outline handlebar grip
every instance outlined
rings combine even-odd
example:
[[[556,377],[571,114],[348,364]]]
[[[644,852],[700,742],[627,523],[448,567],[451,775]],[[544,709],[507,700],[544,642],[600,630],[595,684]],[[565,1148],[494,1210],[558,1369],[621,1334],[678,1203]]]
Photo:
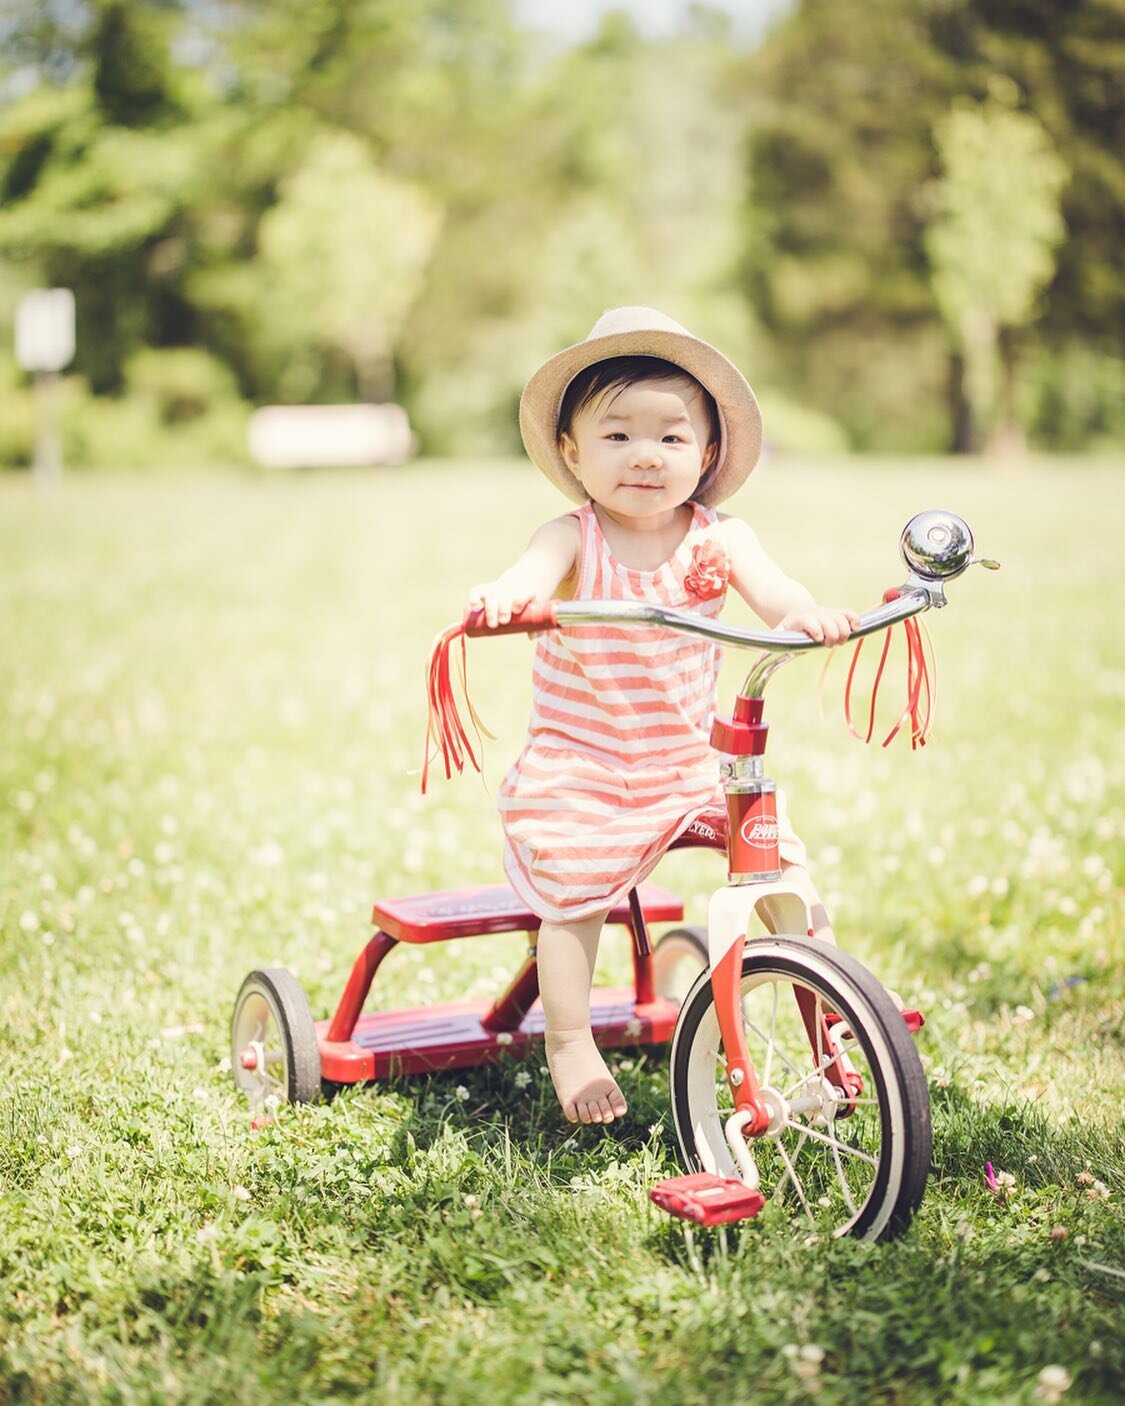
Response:
[[[490,627],[485,622],[485,612],[483,606],[466,611],[463,621],[465,634],[469,637],[517,633],[532,634],[554,629],[558,625],[555,608],[557,602],[551,601],[543,603],[531,603],[506,623]]]

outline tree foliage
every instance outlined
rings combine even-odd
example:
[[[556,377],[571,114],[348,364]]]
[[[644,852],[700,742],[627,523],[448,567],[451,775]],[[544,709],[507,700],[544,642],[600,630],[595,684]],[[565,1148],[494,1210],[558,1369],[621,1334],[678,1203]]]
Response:
[[[1053,275],[1056,249],[1066,233],[1058,202],[1069,173],[1037,119],[994,99],[986,104],[958,103],[936,126],[935,137],[943,171],[933,188],[934,213],[926,232],[926,246],[933,268],[932,284],[937,304],[965,358],[967,391],[979,426],[995,425],[997,350],[1001,331],[1023,327],[1032,320],[1037,297]]]
[[[1125,177],[1119,153],[1125,146],[1122,99],[1125,55],[1119,40],[1121,0],[1079,0],[1068,6],[1033,0],[803,0],[746,65],[747,81],[756,85],[759,111],[749,127],[748,233],[744,266],[746,292],[772,335],[772,350],[787,375],[848,425],[860,445],[966,446],[973,437],[961,333],[941,312],[950,295],[939,294],[930,253],[944,238],[929,231],[930,220],[949,221],[934,208],[929,195],[942,168],[937,136],[955,103],[984,104],[998,80],[1009,88],[1015,112],[1036,120],[1070,174],[1060,206],[1067,233],[1034,323],[1002,340],[1010,372],[1031,347],[1054,358],[1061,379],[1070,358],[1090,352],[1119,363],[1125,322],[1125,284],[1115,249],[1125,235]],[[992,202],[974,217],[1011,231],[1012,212]],[[1103,402],[1089,428],[1102,433],[1111,413]],[[1043,421],[1036,408],[1023,407],[1028,419]]]
[[[151,395],[140,369],[216,366],[201,382],[253,401],[399,395],[433,449],[516,447],[514,404],[530,366],[584,332],[607,304],[654,302],[732,351],[761,389],[770,427],[782,443],[930,449],[969,442],[973,422],[993,414],[965,327],[983,310],[997,329],[1003,408],[1045,442],[1072,445],[1117,432],[1125,279],[1118,253],[1125,227],[1119,0],[799,0],[756,47],[739,47],[716,14],[696,5],[676,39],[645,40],[624,14],[610,14],[590,41],[556,50],[518,29],[509,0],[172,0],[46,0],[38,6],[0,0],[0,315],[30,283],[70,285],[80,306],[77,370],[97,395]],[[999,80],[1009,86],[1004,119],[990,95]]]
[[[257,334],[273,353],[281,353],[282,380],[309,355],[338,349],[352,361],[360,394],[371,400],[390,399],[394,389],[390,363],[405,319],[421,290],[424,274],[442,221],[436,202],[418,186],[380,171],[359,139],[346,132],[323,132],[311,146],[301,166],[281,184],[278,201],[264,215],[259,227]]]

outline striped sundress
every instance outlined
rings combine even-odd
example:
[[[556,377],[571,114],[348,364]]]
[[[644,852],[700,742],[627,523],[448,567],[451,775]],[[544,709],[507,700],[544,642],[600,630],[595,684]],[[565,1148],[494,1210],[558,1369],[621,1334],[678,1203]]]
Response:
[[[539,917],[556,923],[582,919],[616,904],[653,869],[672,841],[703,811],[723,808],[717,755],[709,745],[721,651],[713,642],[661,628],[591,624],[551,631],[538,637],[534,660],[532,708],[527,745],[499,787],[499,810],[505,834],[504,870],[514,890]],[[696,548],[715,538],[716,512],[696,503],[687,535],[669,559],[653,571],[626,568],[613,557],[591,503],[576,511],[581,530],[581,555],[575,599],[638,600],[715,616],[725,601],[725,583],[711,599],[701,599],[685,586]],[[803,861],[803,849],[781,816],[783,855],[792,862]]]

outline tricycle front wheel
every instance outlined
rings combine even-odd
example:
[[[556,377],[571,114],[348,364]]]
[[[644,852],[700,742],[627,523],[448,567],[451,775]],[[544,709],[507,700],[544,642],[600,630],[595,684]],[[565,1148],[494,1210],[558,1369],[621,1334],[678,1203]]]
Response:
[[[931,1159],[930,1097],[921,1063],[901,1015],[881,985],[858,961],[828,944],[792,937],[771,937],[745,944],[740,997],[746,1042],[772,1123],[764,1135],[746,1141],[757,1166],[763,1195],[788,1206],[812,1231],[870,1239],[894,1236],[907,1227],[922,1198]],[[681,1009],[670,1054],[672,1110],[681,1154],[689,1168],[732,1178],[740,1174],[724,1130],[734,1110],[709,972],[701,973]]]
[[[235,1081],[255,1105],[264,1105],[271,1101],[300,1103],[314,1101],[321,1093],[320,1059],[315,1027],[306,995],[295,975],[284,967],[253,970],[244,981],[236,1001],[231,1030],[231,1063]]]

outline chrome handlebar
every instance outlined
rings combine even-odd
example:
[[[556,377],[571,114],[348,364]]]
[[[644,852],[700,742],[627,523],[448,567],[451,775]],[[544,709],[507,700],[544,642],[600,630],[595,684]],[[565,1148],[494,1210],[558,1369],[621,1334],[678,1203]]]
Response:
[[[891,627],[926,610],[947,605],[943,585],[975,563],[996,571],[1000,563],[973,556],[974,538],[966,522],[954,513],[931,509],[910,519],[900,536],[900,551],[908,570],[908,577],[892,598],[862,616],[848,638],[859,639]],[[722,645],[761,650],[763,655],[752,668],[740,692],[745,697],[760,697],[770,676],[794,655],[826,647],[802,631],[766,631],[745,629],[689,612],[638,602],[598,600],[553,603],[554,618],[559,625],[590,623],[630,623],[655,625],[701,636]]]
[[[704,637],[719,644],[743,648],[754,648],[776,654],[788,654],[824,648],[823,644],[801,631],[772,631],[752,630],[728,624],[690,612],[639,602],[608,600],[554,602],[554,616],[560,626],[596,623],[644,624],[658,626]],[[931,607],[945,604],[944,594],[925,585],[904,589],[898,597],[861,616],[860,622],[848,638],[854,639],[880,631]]]

